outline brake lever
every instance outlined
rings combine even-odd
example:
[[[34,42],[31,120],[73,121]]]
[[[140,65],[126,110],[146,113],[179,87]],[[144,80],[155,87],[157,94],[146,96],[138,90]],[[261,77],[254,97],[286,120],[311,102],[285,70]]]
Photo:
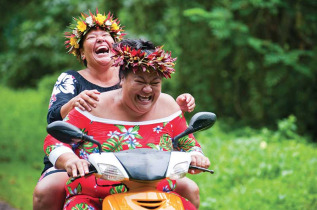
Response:
[[[200,170],[204,172],[208,172],[212,174],[214,174],[214,172],[215,171],[204,168],[196,166],[190,166],[189,169],[195,169]]]

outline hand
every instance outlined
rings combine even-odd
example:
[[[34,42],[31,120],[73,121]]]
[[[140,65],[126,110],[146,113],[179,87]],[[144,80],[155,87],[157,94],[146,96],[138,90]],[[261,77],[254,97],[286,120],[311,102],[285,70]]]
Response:
[[[179,105],[181,110],[184,112],[192,112],[194,110],[195,106],[195,101],[194,97],[190,94],[188,93],[184,93],[177,97],[176,101],[178,105]]]
[[[90,111],[97,106],[97,102],[99,101],[98,96],[100,93],[99,91],[95,90],[87,90],[83,91],[78,95],[72,99],[73,103],[73,107],[77,107],[84,111]]]
[[[88,168],[90,164],[87,160],[77,158],[73,158],[66,161],[65,166],[65,170],[66,168],[67,174],[71,177],[77,177],[78,175],[82,177],[89,173],[89,168]]]
[[[192,161],[191,159],[191,164],[189,165],[201,167],[203,168],[207,168],[205,169],[209,168],[210,164],[210,162],[208,158],[204,156],[200,155],[192,155],[191,157]],[[189,171],[190,174],[197,174],[202,172],[201,170],[191,169]]]

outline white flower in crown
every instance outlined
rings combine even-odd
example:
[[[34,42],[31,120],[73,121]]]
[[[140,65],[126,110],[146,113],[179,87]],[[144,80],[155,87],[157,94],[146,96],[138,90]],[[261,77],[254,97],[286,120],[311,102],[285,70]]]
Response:
[[[94,22],[93,21],[92,16],[88,16],[90,17],[87,17],[85,21],[88,25],[89,27],[93,27],[94,26]]]
[[[78,29],[77,28],[73,30],[73,34],[78,38],[80,37],[78,33]]]
[[[117,35],[121,35],[121,32],[118,32]]]
[[[105,25],[110,26],[112,25],[111,21],[109,20],[107,20],[105,24]]]

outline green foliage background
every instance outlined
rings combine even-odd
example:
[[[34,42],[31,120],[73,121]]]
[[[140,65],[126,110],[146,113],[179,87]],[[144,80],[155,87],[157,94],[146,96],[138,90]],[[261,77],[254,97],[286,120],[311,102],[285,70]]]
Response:
[[[199,133],[195,136],[201,144],[205,153],[211,160],[211,169],[216,170],[214,175],[204,173],[196,175],[187,175],[196,181],[200,188],[201,210],[220,209],[235,209],[239,210],[250,209],[317,209],[317,191],[315,186],[317,182],[317,171],[316,144],[296,134],[296,119],[293,115],[285,119],[278,121],[277,125],[278,129],[274,131],[264,128],[256,130],[249,127],[234,129],[220,120],[209,130]],[[7,99],[0,104],[0,115],[4,120],[0,121],[1,140],[0,145],[0,200],[5,200],[15,207],[22,210],[32,210],[32,193],[42,170],[43,148],[43,141],[46,135],[45,129],[46,125],[46,114],[52,77],[41,81],[38,89],[14,90],[0,86],[1,95]]]
[[[94,10],[97,6],[100,11],[112,11],[125,27],[128,38],[143,38],[151,40],[171,51],[178,57],[176,72],[171,81],[165,81],[164,90],[174,96],[187,91],[196,98],[196,111],[211,111],[217,113],[218,121],[213,131],[201,134],[200,139],[209,157],[213,159],[213,166],[218,173],[214,176],[203,175],[192,177],[202,186],[206,183],[211,183],[207,188],[202,187],[202,209],[209,209],[210,205],[215,209],[253,209],[261,206],[265,209],[316,209],[316,146],[317,134],[315,127],[317,116],[317,91],[316,46],[317,28],[316,1],[304,0],[213,0],[100,0],[90,1],[68,0],[35,0],[17,1],[1,0],[0,5],[0,64],[0,114],[3,118],[0,122],[0,168],[0,198],[7,200],[21,209],[31,209],[32,192],[42,167],[42,145],[45,133],[47,105],[53,85],[58,75],[65,70],[83,68],[73,56],[66,54],[63,44],[64,40],[63,33],[72,17],[76,17],[83,11]]]
[[[100,11],[112,11],[125,27],[129,38],[143,38],[151,40],[171,51],[178,58],[174,80],[166,81],[165,90],[174,96],[184,92],[189,92],[196,97],[197,110],[211,110],[233,125],[251,125],[255,127],[268,126],[274,128],[276,120],[295,115],[299,122],[299,133],[311,136],[315,142],[317,134],[314,128],[317,114],[316,57],[317,17],[316,13],[317,5],[316,1],[304,0],[216,0],[212,1],[200,0],[99,0],[93,1],[65,0],[37,0],[18,2],[3,0],[1,5],[0,62],[0,83],[15,88],[34,87],[43,76],[70,69],[78,69],[82,68],[73,56],[65,54],[63,34],[72,17],[76,17],[83,11],[94,10],[97,6]]]

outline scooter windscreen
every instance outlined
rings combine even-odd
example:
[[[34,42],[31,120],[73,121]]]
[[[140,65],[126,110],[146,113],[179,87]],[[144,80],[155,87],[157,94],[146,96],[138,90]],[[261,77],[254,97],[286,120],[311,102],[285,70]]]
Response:
[[[131,179],[138,180],[150,181],[155,180],[159,180],[165,178],[171,154],[171,152],[161,151],[156,150],[152,149],[136,149],[130,150],[122,151],[114,153],[117,158],[125,169]]]

